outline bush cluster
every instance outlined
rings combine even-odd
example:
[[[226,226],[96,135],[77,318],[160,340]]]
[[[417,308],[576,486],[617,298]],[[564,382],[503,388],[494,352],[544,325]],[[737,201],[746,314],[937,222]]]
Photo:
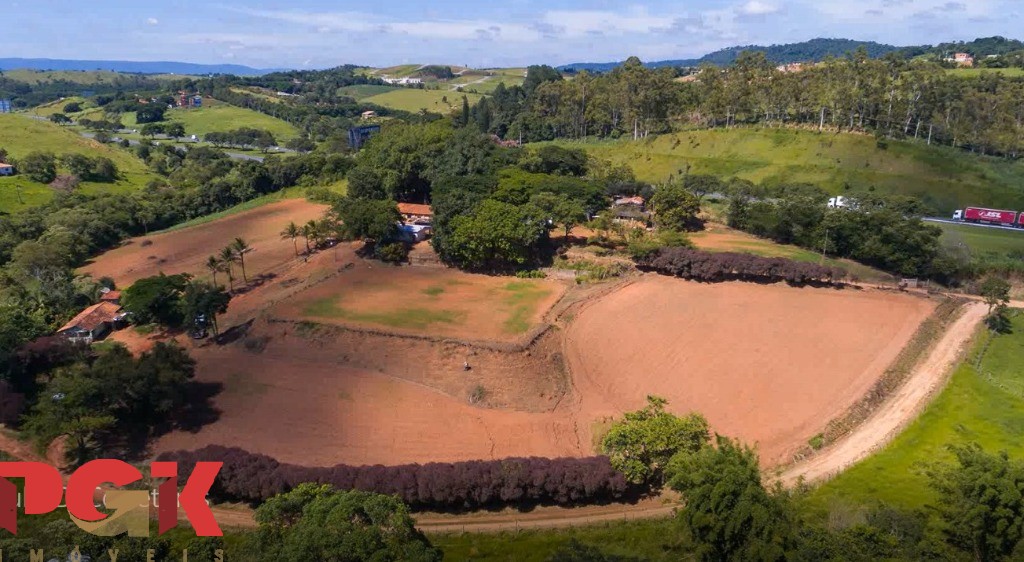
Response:
[[[281,463],[266,455],[250,453],[242,449],[211,445],[195,451],[182,451],[161,454],[160,461],[178,461],[183,480],[199,460],[225,463],[210,494],[219,499],[237,501],[260,502],[307,482],[330,484],[340,490],[358,490],[398,496],[413,509],[458,510],[509,505],[578,504],[608,501],[643,491],[640,487],[629,484],[621,473],[612,468],[608,457],[570,458],[512,458],[499,460],[397,465],[307,467]]]
[[[828,285],[839,285],[846,272],[839,269],[777,257],[769,258],[740,253],[726,252],[707,252],[681,247],[660,249],[636,260],[639,269],[705,282],[718,282],[735,280],[765,282],[785,282],[796,285],[817,284]]]

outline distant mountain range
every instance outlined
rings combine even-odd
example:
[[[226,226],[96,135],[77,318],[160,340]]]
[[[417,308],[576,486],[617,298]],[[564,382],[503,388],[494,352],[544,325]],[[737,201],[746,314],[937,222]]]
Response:
[[[26,69],[64,71],[83,71],[106,70],[127,73],[150,74],[171,74],[192,75],[229,74],[241,76],[253,76],[266,74],[280,69],[257,69],[242,65],[224,64],[202,64],[162,61],[145,62],[133,61],[42,59],[10,58],[0,58],[0,70]]]
[[[769,61],[779,65],[800,62],[817,62],[830,55],[838,57],[864,46],[870,57],[877,58],[894,51],[899,51],[905,48],[868,41],[860,41],[845,39],[817,38],[805,42],[766,46],[752,45],[731,47],[719,50],[694,59],[677,59],[648,62],[644,64],[650,68],[667,67],[691,67],[706,63],[724,66],[733,63],[742,51],[757,51],[764,52]],[[557,67],[563,71],[575,71],[586,70],[592,72],[607,72],[619,66],[622,62],[607,62],[603,63],[574,63]]]

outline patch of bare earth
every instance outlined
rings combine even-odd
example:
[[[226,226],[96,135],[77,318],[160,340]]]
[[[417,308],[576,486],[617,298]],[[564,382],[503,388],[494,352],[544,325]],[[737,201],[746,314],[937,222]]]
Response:
[[[768,466],[785,461],[831,420],[860,398],[884,372],[936,305],[928,299],[880,291],[820,289],[744,283],[704,284],[651,275],[585,307],[567,329],[567,353],[579,398],[579,420],[593,420],[642,407],[648,393],[668,398],[672,412],[701,411],[717,432],[758,444],[762,459]]]

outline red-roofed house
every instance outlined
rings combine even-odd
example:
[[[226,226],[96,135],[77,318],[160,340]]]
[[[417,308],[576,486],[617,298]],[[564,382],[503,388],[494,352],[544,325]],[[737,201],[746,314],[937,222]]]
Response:
[[[408,203],[397,203],[398,210],[405,222],[410,223],[428,223],[432,220],[433,214],[431,205]]]
[[[14,175],[15,170],[13,166],[9,164],[5,163],[0,163],[0,176],[10,176]]]
[[[107,334],[116,322],[122,319],[121,305],[110,302],[100,302],[85,309],[60,329],[57,333],[66,337],[73,342],[89,343],[101,339]]]

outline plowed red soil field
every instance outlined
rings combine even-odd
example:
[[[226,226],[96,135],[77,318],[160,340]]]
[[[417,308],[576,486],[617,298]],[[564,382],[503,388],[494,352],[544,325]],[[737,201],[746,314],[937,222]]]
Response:
[[[590,305],[569,325],[567,347],[583,418],[590,419],[640,408],[650,393],[669,399],[669,409],[681,414],[693,410],[704,413],[716,432],[758,444],[762,460],[770,465],[786,461],[828,422],[862,397],[902,350],[935,305],[923,298],[873,290],[800,288],[746,283],[703,284],[651,275]]]
[[[199,276],[210,276],[204,265],[208,256],[216,254],[236,237],[244,238],[253,249],[246,257],[246,270],[251,277],[277,269],[296,259],[292,241],[281,238],[279,233],[291,221],[301,225],[312,219],[319,219],[328,207],[301,199],[292,199],[266,205],[210,222],[178,230],[130,239],[122,246],[99,256],[80,270],[96,278],[111,276],[119,287],[126,287],[138,279],[156,275],[162,272],[167,274],[188,273]],[[235,277],[241,280],[241,272],[236,265]],[[301,251],[304,242],[299,238],[298,244]],[[222,275],[220,283],[226,282]]]
[[[164,436],[154,450],[195,449],[207,444],[234,445],[273,456],[283,461],[314,465],[447,461],[525,456],[580,456],[593,454],[594,435],[603,420],[643,406],[647,394],[664,396],[674,412],[701,411],[717,432],[757,444],[767,464],[783,463],[831,420],[864,395],[895,358],[935,306],[929,299],[876,290],[799,288],[745,283],[701,284],[647,274],[635,282],[585,304],[569,318],[567,328],[548,334],[539,346],[521,352],[473,351],[461,345],[345,331],[342,327],[319,330],[316,337],[301,334],[303,323],[257,323],[249,337],[266,338],[267,348],[256,352],[241,343],[195,349],[199,381],[221,383],[224,391],[213,399],[221,418],[194,434],[179,432]],[[572,382],[559,383],[563,375],[549,362],[565,355]],[[488,397],[477,403],[468,397],[477,384],[487,390]],[[333,281],[313,288],[335,285],[338,292],[352,270],[345,270]],[[472,371],[462,371],[463,357],[475,364]],[[384,280],[397,270],[377,267]]]

